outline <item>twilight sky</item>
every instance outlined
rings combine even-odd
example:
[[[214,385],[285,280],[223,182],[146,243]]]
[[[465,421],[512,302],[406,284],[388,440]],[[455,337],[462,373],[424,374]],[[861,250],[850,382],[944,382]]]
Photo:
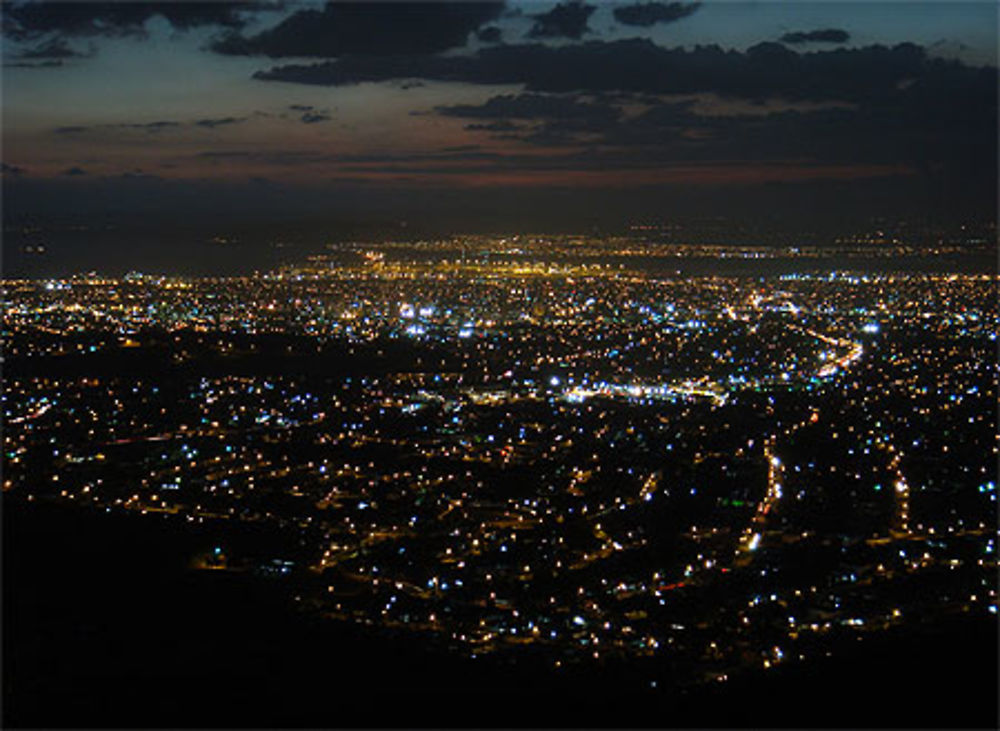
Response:
[[[555,225],[572,228],[576,215],[600,207],[603,222],[673,215],[689,209],[735,215],[744,207],[843,216],[878,204],[893,214],[916,210],[941,215],[991,215],[995,204],[997,168],[997,5],[992,2],[518,2],[260,2],[3,2],[3,161],[6,222],[37,215],[208,215],[219,210],[230,216],[406,216],[463,226]]]

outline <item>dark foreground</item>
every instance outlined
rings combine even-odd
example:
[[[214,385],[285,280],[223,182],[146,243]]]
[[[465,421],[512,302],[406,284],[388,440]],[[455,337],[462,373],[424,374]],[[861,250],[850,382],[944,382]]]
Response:
[[[362,630],[306,618],[292,610],[294,590],[277,580],[187,569],[190,558],[219,540],[280,540],[271,536],[235,535],[223,528],[192,528],[161,517],[113,516],[3,500],[3,727],[236,727],[439,726],[866,727],[998,727],[997,624],[989,618],[968,616],[859,643],[824,661],[792,666],[703,690],[654,689],[635,669],[607,667],[586,671],[552,671],[524,661],[514,667],[491,660],[464,660],[427,649],[416,642],[368,636]]]

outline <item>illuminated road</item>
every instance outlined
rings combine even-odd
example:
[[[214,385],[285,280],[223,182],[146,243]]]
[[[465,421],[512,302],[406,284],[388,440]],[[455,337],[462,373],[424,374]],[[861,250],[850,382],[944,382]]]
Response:
[[[877,442],[878,446],[886,451],[890,456],[888,467],[895,477],[893,488],[894,498],[894,510],[890,528],[890,535],[894,538],[908,538],[913,536],[909,523],[910,505],[910,488],[900,467],[903,453],[897,450],[891,442],[886,440]]]
[[[864,352],[863,344],[849,340],[834,338],[804,327],[789,323],[789,327],[834,347],[844,349],[846,352],[821,366],[817,372],[817,377],[822,378],[828,377],[848,368],[861,358]]]
[[[758,505],[750,524],[742,533],[733,566],[740,567],[747,565],[752,557],[752,553],[760,547],[768,516],[783,495],[782,487],[784,468],[782,461],[773,451],[773,438],[769,438],[764,444],[764,455],[768,465],[768,473],[767,484],[764,497]]]

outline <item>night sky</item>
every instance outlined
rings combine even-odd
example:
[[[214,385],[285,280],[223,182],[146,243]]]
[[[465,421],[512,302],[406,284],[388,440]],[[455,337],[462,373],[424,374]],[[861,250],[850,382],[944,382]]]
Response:
[[[997,175],[997,5],[992,2],[651,2],[282,3],[268,2],[3,2],[3,142],[4,220],[8,234],[25,223],[126,226],[131,220],[158,232],[201,221],[221,226],[294,223],[324,235],[345,222],[400,222],[443,230],[581,230],[689,215],[758,216],[819,226],[866,215],[993,218]]]

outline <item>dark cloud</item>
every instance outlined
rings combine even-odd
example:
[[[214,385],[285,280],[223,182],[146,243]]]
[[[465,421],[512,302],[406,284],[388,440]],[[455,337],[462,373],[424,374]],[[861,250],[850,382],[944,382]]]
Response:
[[[822,104],[786,101],[754,110],[755,102],[781,95],[770,93],[744,97],[744,102],[691,94],[690,99],[666,101],[647,95],[563,93],[557,96],[528,93],[516,96],[497,96],[480,105],[458,105],[436,108],[438,114],[472,120],[466,129],[493,132],[499,138],[519,140],[532,146],[616,150],[608,167],[689,161],[693,163],[736,161],[764,163],[785,160],[800,160],[825,165],[869,165],[894,166],[927,175],[956,190],[976,184],[983,190],[996,188],[997,68],[972,68],[951,60],[925,59],[914,67],[912,49],[904,49],[899,59],[886,49],[870,54],[844,50],[829,54],[837,63],[819,67],[827,71],[822,85],[835,97],[853,99]],[[844,84],[850,69],[863,69],[862,60],[875,67],[854,77],[862,89],[851,92]],[[867,76],[881,74],[879,93],[874,93]],[[796,89],[780,77],[770,90]],[[754,53],[771,53],[770,47],[747,54],[746,63],[754,63]],[[626,115],[621,108],[627,102],[633,111]]]
[[[308,57],[333,58],[345,55],[428,54],[463,46],[467,43],[469,34],[500,15],[504,7],[504,2],[455,2],[393,1],[389,2],[328,2],[322,10],[307,9],[296,12],[274,27],[251,37],[231,33],[216,40],[209,47],[217,53],[232,55],[259,55],[271,57]]]
[[[950,56],[963,53],[970,50],[970,46],[956,40],[949,40],[941,39],[930,44],[928,48],[933,50],[936,54]]]
[[[3,68],[30,68],[34,69],[47,68],[58,68],[64,66],[64,62],[60,59],[58,60],[51,60],[35,62],[20,62],[4,63]]]
[[[813,42],[831,43],[838,44],[845,43],[849,40],[850,35],[847,31],[839,29],[822,29],[805,32],[801,31],[785,33],[780,39],[781,42],[789,44],[799,44]]]
[[[505,95],[493,97],[482,105],[458,105],[436,108],[437,114],[472,119],[494,119],[490,122],[466,125],[466,129],[496,132],[497,139],[514,139],[537,145],[548,146],[581,145],[589,140],[613,144],[657,143],[664,140],[655,138],[664,125],[658,123],[652,110],[660,110],[660,118],[669,108],[682,117],[684,121],[670,120],[676,124],[689,123],[696,117],[688,109],[694,103],[664,104],[657,99],[656,105],[637,118],[626,121],[622,119],[623,111],[620,106],[605,101],[564,95],[557,96],[533,94],[523,94],[517,96]],[[512,119],[520,120],[523,124],[513,124]]]
[[[245,117],[224,117],[226,118],[204,119],[198,120],[192,124],[213,129],[220,126],[242,123],[248,119]]]
[[[85,54],[77,51],[70,47],[65,39],[57,38],[40,44],[33,48],[24,51],[17,55],[17,58],[26,59],[57,59],[82,58],[91,54]]]
[[[498,153],[481,151],[477,145],[468,145],[457,148],[449,148],[439,151],[412,153],[387,153],[337,154],[304,150],[235,150],[225,151],[207,150],[194,155],[196,159],[225,161],[236,160],[244,160],[278,166],[318,164],[327,165],[376,165],[429,162],[484,161],[502,161],[513,157]],[[528,159],[529,155],[519,155],[512,158],[521,159]]]
[[[5,3],[2,25],[4,35],[19,40],[36,38],[51,33],[67,36],[109,36],[144,35],[144,24],[156,15],[162,17],[176,29],[184,30],[199,26],[216,25],[233,28],[244,27],[249,12],[279,8],[281,3],[271,2],[231,1],[221,2],[206,1],[196,2],[15,2]]]
[[[327,162],[332,158],[329,154],[297,150],[209,150],[194,154],[193,158],[211,161],[220,161],[243,160],[270,165],[283,166],[295,166],[312,163]]]
[[[502,37],[502,32],[500,28],[495,26],[488,26],[477,31],[477,37],[480,41],[488,43],[497,43],[501,41]]]
[[[688,3],[680,2],[647,2],[613,8],[613,15],[618,22],[625,25],[647,27],[660,23],[667,23],[674,22],[689,16],[698,10],[700,6],[699,2]]]
[[[296,104],[288,105],[288,109],[297,112],[301,112],[300,121],[305,124],[312,124],[331,120],[329,114],[329,110],[323,109],[317,109],[314,105]]]
[[[500,139],[516,139],[541,145],[575,144],[579,142],[579,135],[603,134],[613,127],[622,113],[619,107],[603,103],[596,103],[571,97],[530,94],[496,96],[481,105],[458,105],[435,108],[441,115],[475,119],[491,119],[496,121],[488,123],[467,125],[465,129],[497,132]],[[512,119],[542,122],[534,126],[514,125]]]
[[[710,92],[747,99],[783,98],[793,100],[831,100],[856,101],[885,94],[906,78],[919,78],[947,61],[929,58],[923,48],[906,42],[890,48],[877,45],[864,48],[798,52],[777,43],[761,43],[742,52],[713,45],[690,49],[661,47],[646,38],[609,42],[595,41],[557,47],[535,44],[507,45],[485,48],[466,56],[400,55],[375,57],[352,56],[320,64],[280,66],[254,74],[256,79],[332,86],[411,78],[491,84],[523,84],[529,92],[622,92],[660,94]]]
[[[534,15],[535,23],[529,32],[529,37],[564,37],[574,39],[578,39],[585,33],[589,32],[588,21],[591,14],[596,10],[596,6],[588,5],[578,0],[574,0],[570,2],[558,4],[548,12]]]
[[[252,77],[257,80],[289,82],[309,85],[332,86],[350,85],[359,83],[420,78],[435,80],[475,81],[473,65],[468,57],[456,57],[444,58],[437,56],[414,55],[398,56],[348,56],[336,62],[325,62],[306,65],[294,64],[274,67],[269,70],[256,72]]]
[[[494,96],[482,105],[458,105],[437,107],[436,111],[442,115],[468,118],[529,119],[549,118],[556,119],[588,119],[611,120],[617,118],[621,113],[619,108],[604,104],[597,104],[573,98],[533,94]]]
[[[522,125],[516,124],[507,120],[500,120],[495,122],[468,124],[463,129],[474,131],[509,132],[523,129]]]
[[[158,132],[170,128],[175,128],[181,126],[181,123],[174,121],[156,121],[145,123],[121,123],[103,126],[116,127],[126,129],[134,129],[143,130],[149,132]]]
[[[144,131],[152,133],[185,126],[201,127],[211,129],[241,123],[247,121],[249,117],[225,117],[221,118],[205,118],[186,123],[177,121],[161,120],[152,122],[134,123],[115,123],[99,125],[95,127],[78,125],[56,127],[53,131],[58,134],[76,134],[90,131],[96,129],[131,129]]]
[[[326,114],[318,112],[306,112],[300,117],[301,122],[308,124],[323,122],[331,120],[331,117]]]
[[[512,158],[520,159],[525,156],[513,156],[495,152],[481,151],[480,146],[464,146],[460,149],[448,148],[438,151],[407,153],[383,153],[343,154],[329,157],[330,161],[342,163],[374,164],[433,162],[480,161],[502,162]]]
[[[25,174],[26,170],[22,167],[10,164],[4,162],[0,162],[0,171],[5,176],[19,176]]]
[[[87,171],[79,167],[74,166],[63,171],[62,175],[67,176],[83,176],[88,174]]]

